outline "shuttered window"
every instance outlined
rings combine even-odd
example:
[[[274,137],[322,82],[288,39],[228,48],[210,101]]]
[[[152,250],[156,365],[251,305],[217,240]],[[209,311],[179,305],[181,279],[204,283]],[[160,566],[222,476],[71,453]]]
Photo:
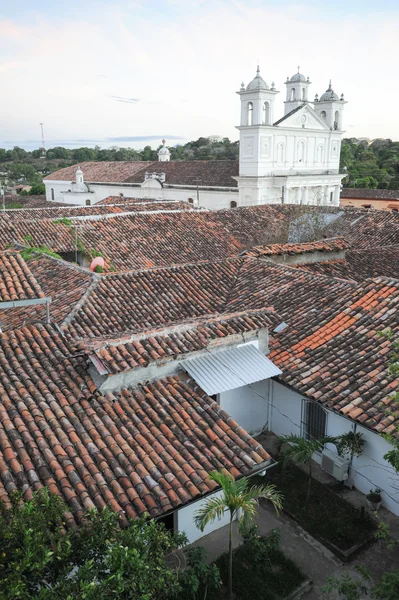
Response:
[[[312,439],[319,439],[326,436],[326,424],[327,416],[326,412],[322,407],[322,406],[312,401],[304,400],[302,410],[302,429],[303,437],[309,440]]]

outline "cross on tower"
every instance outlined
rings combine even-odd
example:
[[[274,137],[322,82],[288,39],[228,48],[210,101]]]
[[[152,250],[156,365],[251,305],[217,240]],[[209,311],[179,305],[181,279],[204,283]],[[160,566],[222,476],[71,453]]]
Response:
[[[300,71],[300,67],[298,64],[297,70],[298,68],[298,74]]]

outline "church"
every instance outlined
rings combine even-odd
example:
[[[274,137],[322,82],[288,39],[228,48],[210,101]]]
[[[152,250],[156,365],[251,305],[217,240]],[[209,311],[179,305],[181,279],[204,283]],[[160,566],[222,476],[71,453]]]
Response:
[[[335,93],[330,82],[326,91],[310,100],[310,80],[299,71],[285,81],[284,116],[275,121],[275,103],[279,93],[274,82],[269,85],[262,77],[258,66],[255,77],[246,85],[242,83],[238,93],[240,100],[240,123],[237,127],[240,141],[239,161],[171,161],[165,139],[158,153],[158,162],[89,162],[62,169],[44,178],[47,200],[81,206],[94,204],[110,196],[120,196],[168,201],[181,200],[209,209],[217,209],[264,204],[293,204],[339,206],[341,182],[345,175],[339,173],[339,166],[345,101],[344,96]]]

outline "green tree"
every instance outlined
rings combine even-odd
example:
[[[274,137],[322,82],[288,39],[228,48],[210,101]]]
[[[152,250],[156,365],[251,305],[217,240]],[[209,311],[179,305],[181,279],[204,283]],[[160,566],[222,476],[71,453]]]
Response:
[[[308,466],[308,479],[306,501],[309,502],[311,495],[312,469],[312,458],[315,452],[321,452],[327,443],[337,444],[337,438],[329,436],[322,437],[318,439],[313,438],[308,440],[303,437],[295,435],[287,435],[279,437],[278,442],[278,448],[280,452],[279,459],[284,469],[291,462]]]
[[[38,184],[33,184],[29,192],[29,195],[41,195],[45,194],[45,185],[42,183],[36,183]]]
[[[208,524],[222,518],[226,511],[229,513],[229,560],[228,583],[228,600],[232,600],[233,564],[232,527],[234,519],[238,517],[239,527],[240,531],[245,531],[257,513],[258,502],[261,498],[269,500],[277,511],[282,508],[282,497],[276,490],[275,486],[271,484],[249,487],[247,477],[236,481],[231,475],[221,472],[213,471],[210,475],[210,479],[218,484],[221,488],[221,495],[206,499],[201,507],[194,515],[194,522],[202,532]]]
[[[166,556],[185,542],[185,535],[169,533],[163,525],[153,520],[131,520],[125,528],[119,527],[117,515],[106,508],[102,513],[92,512],[86,515],[86,523],[75,531],[67,525],[68,508],[59,497],[49,494],[46,489],[33,494],[33,499],[21,503],[21,494],[14,495],[10,507],[0,505],[0,597],[4,600],[55,600],[101,600],[106,598],[154,600],[174,598],[180,591],[179,572],[167,565]]]

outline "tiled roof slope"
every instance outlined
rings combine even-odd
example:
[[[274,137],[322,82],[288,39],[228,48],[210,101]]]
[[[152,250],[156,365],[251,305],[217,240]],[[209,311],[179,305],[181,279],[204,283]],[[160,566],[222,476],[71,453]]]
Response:
[[[269,206],[260,206],[232,210],[210,211],[178,211],[174,213],[138,214],[121,215],[110,218],[93,219],[87,218],[78,221],[79,237],[85,248],[101,251],[106,260],[106,267],[112,265],[118,270],[126,270],[227,258],[255,245],[272,242],[280,238],[286,239],[288,228],[288,215]],[[70,252],[76,249],[76,232],[72,227],[56,220],[45,219],[30,221],[10,221],[8,215],[0,228],[0,249],[16,242],[37,247],[44,245],[56,252]]]
[[[246,259],[242,264],[223,310],[230,312],[247,309],[253,309],[272,308],[289,324],[290,330],[300,331],[305,328],[309,315],[320,314],[325,310],[329,310],[331,304],[337,297],[344,301],[355,285],[351,282],[314,275],[300,269],[289,267],[255,259]]]
[[[343,188],[340,193],[341,198],[351,198],[387,200],[395,199],[399,199],[399,190],[375,189],[351,188]]]
[[[134,202],[131,204],[127,203],[107,205],[102,205],[96,204],[90,207],[81,207],[77,206],[69,207],[55,207],[24,209],[14,209],[6,211],[7,216],[11,222],[47,219],[53,219],[55,220],[65,218],[73,219],[74,217],[85,216],[85,217],[132,212],[141,212],[159,210],[193,210],[192,206],[184,202],[157,202],[146,202],[140,203]]]
[[[245,256],[258,258],[263,256],[290,255],[305,254],[315,252],[337,252],[349,249],[351,245],[343,238],[337,238],[339,237],[321,240],[311,242],[279,244],[274,244],[267,246],[259,246],[245,252]]]
[[[27,266],[46,297],[51,296],[50,315],[52,321],[60,325],[83,297],[91,285],[98,277],[90,272],[44,255],[37,255],[27,260]],[[26,322],[44,321],[45,315],[45,310],[43,306],[19,307],[0,312],[0,328],[4,331],[20,327]]]
[[[152,361],[171,359],[178,359],[186,354],[206,349],[213,340],[221,340],[229,336],[242,334],[277,325],[281,320],[277,315],[270,311],[249,311],[225,316],[220,316],[210,320],[194,323],[184,328],[176,330],[165,329],[146,333],[145,337],[130,336],[125,339],[120,339],[116,342],[111,340],[104,341],[97,338],[88,344],[83,346],[99,360],[103,370],[111,374],[146,366]]]
[[[97,182],[120,183],[133,176],[135,173],[144,169],[152,164],[152,162],[138,161],[124,161],[98,162],[86,161],[58,170],[44,178],[43,181],[66,181],[71,182],[75,180],[75,174],[78,167],[83,171],[85,182]]]
[[[119,205],[126,204],[144,204],[149,203],[149,204],[157,202],[162,202],[153,197],[153,199],[147,198],[141,198],[129,197],[122,195],[123,196],[117,195],[119,196],[110,196],[96,203],[95,206]]]
[[[300,268],[316,274],[353,280],[361,281],[365,279],[381,276],[399,279],[399,247],[393,246],[377,247],[364,250],[353,250],[346,252],[345,259],[309,263],[299,265]]]
[[[60,202],[51,202],[47,200],[45,195],[33,195],[25,196],[5,195],[5,206],[6,210],[13,210],[8,208],[9,205],[13,205],[16,203],[27,209],[34,208],[59,207],[64,206],[68,206],[68,204]]]
[[[13,252],[4,252],[0,254],[0,304],[3,302],[17,301],[40,298],[44,298],[45,296],[38,283],[20,254]]]
[[[7,502],[12,491],[21,490],[25,500],[30,500],[33,492],[44,486],[64,498],[70,508],[69,520],[81,522],[85,512],[90,509],[101,509],[106,505],[118,513],[123,521],[148,513],[155,517],[182,505],[214,489],[216,484],[208,479],[211,471],[224,469],[235,477],[249,473],[269,460],[269,455],[210,398],[179,376],[156,381],[139,388],[101,396],[85,370],[84,357],[73,355],[67,341],[50,326],[38,325],[0,334],[0,500]]]
[[[342,236],[350,242],[353,248],[372,248],[378,246],[388,246],[395,245],[399,246],[399,215],[388,211],[346,208],[326,229],[325,233],[328,237],[337,236]]]
[[[314,275],[298,269],[285,267],[254,259],[235,259],[169,268],[141,271],[103,277],[85,302],[73,316],[68,327],[73,336],[81,338],[111,336],[155,329],[205,316],[259,309],[271,308],[291,323],[295,320],[306,322],[306,310],[323,310],[338,294],[343,295],[352,288],[352,283]]]
[[[156,161],[145,167],[142,171],[138,171],[126,180],[126,182],[135,183],[143,183],[146,172],[157,173],[161,172],[165,174],[165,185],[178,185],[197,186],[197,182],[200,187],[237,187],[237,182],[233,177],[239,176],[239,164],[237,160],[195,160],[191,161],[178,161],[160,162]]]
[[[232,259],[227,261],[141,271],[117,275],[109,275],[101,279],[87,300],[75,314],[68,329],[75,337],[98,337],[121,334],[128,332],[145,331],[204,316],[219,314],[222,310],[240,266],[240,261]]]
[[[392,354],[392,340],[379,336],[378,332],[391,328],[397,336],[399,329],[398,319],[399,299],[399,281],[386,278],[370,279],[355,287],[345,301],[333,302],[329,311],[313,313],[308,312],[306,326],[299,330],[289,328],[272,341],[272,350],[269,357],[284,371],[280,378],[302,394],[380,433],[390,433],[398,437],[399,415],[397,411],[397,402],[393,396],[399,381],[389,374],[389,359]]]
[[[145,180],[145,172],[166,173],[166,184],[189,185],[196,186],[197,182],[201,186],[236,187],[238,183],[231,177],[239,175],[238,161],[203,161],[178,161],[162,162],[156,161],[148,162],[142,161],[134,162],[130,161],[126,162],[119,161],[109,162],[85,162],[61,169],[47,176],[44,180],[74,181],[78,166],[83,170],[85,182],[132,183],[141,183]]]

